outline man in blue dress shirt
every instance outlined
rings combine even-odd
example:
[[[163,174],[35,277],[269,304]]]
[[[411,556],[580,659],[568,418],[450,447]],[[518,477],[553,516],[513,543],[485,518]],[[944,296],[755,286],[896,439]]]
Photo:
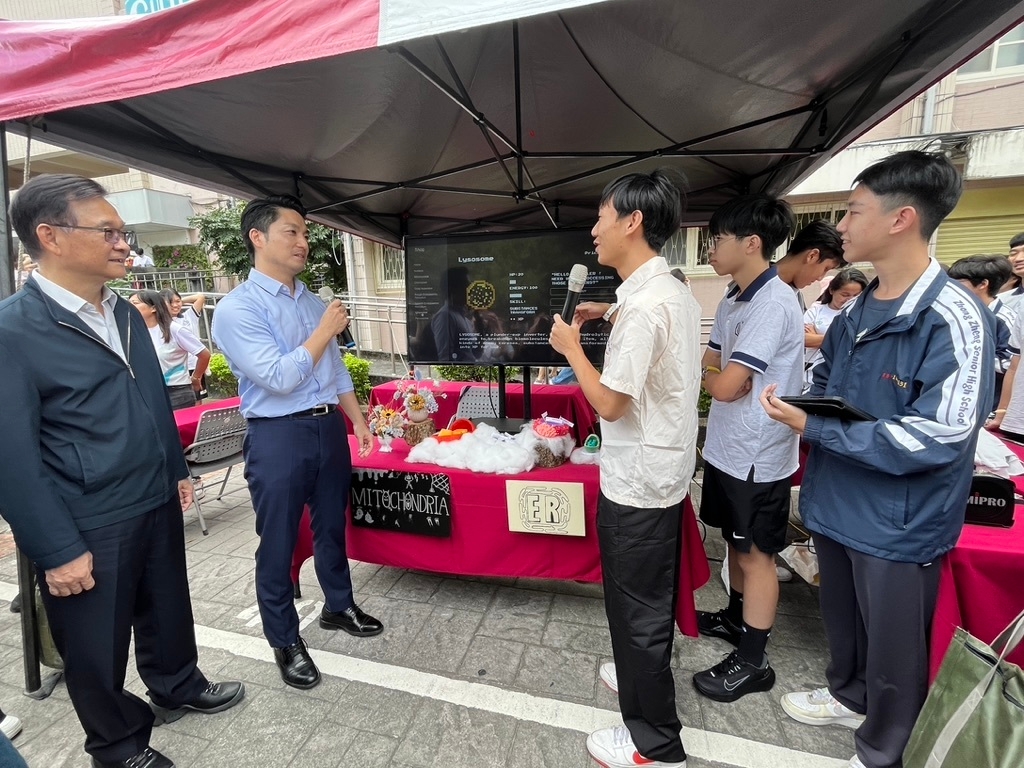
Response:
[[[264,630],[286,684],[305,690],[318,684],[321,676],[298,633],[299,624],[289,570],[304,504],[310,507],[316,573],[326,599],[319,626],[365,637],[382,633],[383,625],[355,605],[345,545],[346,515],[351,475],[351,459],[344,418],[337,412],[340,407],[353,423],[361,457],[369,454],[373,440],[360,410],[350,376],[340,356],[336,337],[350,322],[344,306],[337,300],[326,306],[295,277],[306,267],[309,251],[304,207],[292,197],[271,197],[250,201],[243,213],[240,228],[254,265],[247,280],[216,306],[212,334],[238,379],[242,413],[249,421],[244,446],[247,479],[253,503],[260,542],[256,555],[256,592]]]

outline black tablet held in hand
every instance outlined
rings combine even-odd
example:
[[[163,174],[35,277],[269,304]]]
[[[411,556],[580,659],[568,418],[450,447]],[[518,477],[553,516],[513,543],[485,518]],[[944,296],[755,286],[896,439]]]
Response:
[[[837,396],[785,396],[780,398],[784,402],[797,407],[812,415],[838,418],[848,420],[875,420],[874,416],[846,402],[844,398]]]

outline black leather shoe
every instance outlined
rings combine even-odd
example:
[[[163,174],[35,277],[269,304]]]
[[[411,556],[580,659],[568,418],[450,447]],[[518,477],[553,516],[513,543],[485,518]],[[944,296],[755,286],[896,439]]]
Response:
[[[189,710],[205,714],[213,714],[227,710],[241,701],[245,693],[244,685],[240,682],[232,681],[220,683],[209,682],[204,690],[193,700],[179,707],[167,708],[151,703],[155,718],[154,725],[159,726],[179,720]]]
[[[311,689],[320,683],[320,673],[309,654],[304,642],[300,637],[296,643],[285,648],[274,648],[274,653],[282,678],[287,685],[300,689]]]
[[[20,591],[12,600],[9,607],[11,613],[21,613],[22,599]]]
[[[93,757],[92,762],[93,768],[174,768],[174,763],[168,758],[151,747],[147,747],[137,754],[124,760],[111,762],[103,762]]]
[[[344,611],[335,613],[323,608],[319,620],[320,627],[329,630],[341,629],[356,637],[368,637],[379,635],[383,630],[383,624],[377,619],[365,613],[358,606],[354,605]]]

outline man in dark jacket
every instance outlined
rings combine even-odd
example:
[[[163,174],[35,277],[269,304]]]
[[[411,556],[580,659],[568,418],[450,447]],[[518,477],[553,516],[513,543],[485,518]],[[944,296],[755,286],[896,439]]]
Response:
[[[995,318],[930,258],[928,240],[961,196],[961,180],[954,166],[941,154],[907,150],[874,164],[857,177],[845,217],[839,224],[846,261],[872,263],[878,278],[832,322],[822,346],[823,359],[813,370],[812,395],[839,396],[876,418],[867,421],[811,415],[780,401],[771,386],[760,397],[769,416],[792,427],[811,447],[799,499],[803,522],[813,534],[820,568],[822,615],[831,655],[826,688],[784,695],[781,705],[790,717],[809,725],[839,724],[856,729],[853,768],[889,768],[902,765],[901,757],[927,693],[929,638],[943,557],[956,543],[963,524],[979,431],[991,407],[994,369]]]
[[[86,734],[85,748],[95,767],[172,768],[174,763],[148,746],[154,718],[177,719],[186,709],[206,713],[225,711],[244,697],[242,683],[211,683],[199,672],[185,560],[182,513],[192,502],[192,489],[158,361],[142,316],[104,284],[125,275],[124,261],[133,237],[97,182],[74,176],[43,175],[25,184],[10,207],[11,221],[21,241],[38,267],[21,291],[0,303],[0,357],[5,363],[0,382],[0,402],[4,403],[0,447],[0,504],[20,549],[36,566],[53,637],[63,659],[69,694]],[[135,635],[138,672],[147,688],[153,707],[123,688],[132,629]]]

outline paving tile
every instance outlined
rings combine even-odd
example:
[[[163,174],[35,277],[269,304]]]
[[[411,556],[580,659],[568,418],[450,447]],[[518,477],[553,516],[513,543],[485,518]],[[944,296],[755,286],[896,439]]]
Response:
[[[526,646],[521,643],[478,635],[472,641],[459,670],[460,674],[480,681],[510,684],[514,681],[519,668],[521,657]]]
[[[441,606],[468,611],[483,612],[487,610],[497,589],[497,585],[481,582],[474,582],[450,578],[446,578],[441,581],[436,590],[429,598],[430,603]]]
[[[480,628],[480,634],[526,643],[540,643],[554,595],[532,591],[502,587],[497,592]]]
[[[542,644],[547,647],[568,649],[607,656],[612,654],[611,640],[607,627],[602,627],[551,620],[547,624],[542,637]]]
[[[820,617],[799,616],[779,614],[773,628],[769,647],[789,646],[794,648],[812,650],[827,648],[827,642],[823,624]]]
[[[775,697],[774,691],[749,694],[732,703],[723,703],[700,697],[699,701],[704,727],[708,730],[720,733],[735,735],[758,742],[787,747],[787,740],[772,702]]]
[[[554,595],[550,616],[552,620],[556,620],[590,625],[607,630],[608,623],[603,599],[559,594]]]
[[[224,589],[242,578],[251,582],[254,578],[254,563],[251,558],[234,557],[230,555],[210,554],[203,562],[189,572],[190,594],[199,595],[211,600],[237,605],[225,599]]]
[[[484,614],[466,610],[457,610],[440,606],[435,606],[405,655],[403,664],[418,669],[446,673],[453,673],[457,672],[477,630]]]
[[[363,586],[357,599],[362,600],[362,595],[385,595],[406,572],[405,570],[386,566],[382,566]]]
[[[591,702],[594,698],[598,659],[597,655],[568,650],[552,649],[535,646],[527,646],[520,669],[515,681],[516,685],[526,690],[542,695],[555,698],[570,698]]]
[[[402,738],[424,700],[410,693],[373,686],[358,682],[350,682],[336,703],[326,710],[325,717],[333,722],[365,732],[370,732],[394,738]]]
[[[295,758],[289,763],[287,768],[347,768],[347,763],[343,762],[345,752],[360,733],[356,730],[335,724],[330,727],[322,727],[316,730],[299,749]]]
[[[406,571],[387,592],[387,597],[420,602],[425,602],[429,600],[444,579],[439,576],[410,571]]]
[[[556,594],[574,595],[582,597],[603,598],[603,588],[600,582],[595,583],[546,579],[524,578],[514,580],[514,586],[525,589],[529,589]]]
[[[387,765],[390,759],[398,745],[398,739],[373,733],[361,733],[356,736],[346,751],[342,761],[342,766],[370,766]]]
[[[323,703],[316,699],[292,694],[263,691],[249,699],[245,707],[194,764],[194,768],[222,768],[226,765],[287,766],[294,758],[309,736],[322,726],[324,711]]]
[[[547,727],[534,723],[523,721],[518,724],[507,768],[583,768],[594,765],[586,750],[586,735],[575,731]]]
[[[395,759],[417,768],[437,767],[452,768],[477,768],[505,766],[512,746],[516,725],[515,719],[497,714],[439,702],[433,702],[421,709],[395,754]]]

